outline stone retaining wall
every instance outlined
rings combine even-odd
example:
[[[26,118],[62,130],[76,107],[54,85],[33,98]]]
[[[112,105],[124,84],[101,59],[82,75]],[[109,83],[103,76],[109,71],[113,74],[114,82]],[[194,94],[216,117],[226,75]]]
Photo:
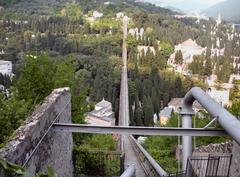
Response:
[[[4,158],[11,162],[23,165],[24,163],[45,133],[46,133],[50,126],[56,118],[58,116],[57,122],[66,123],[71,123],[71,97],[69,88],[63,88],[59,89],[55,89],[34,112],[25,122],[20,128],[15,131],[15,136],[4,148],[0,149],[0,157]],[[73,145],[72,134],[67,132],[57,132],[51,129],[50,130],[26,166],[26,169],[33,174],[45,171],[47,166],[51,167],[58,173],[59,177],[73,177],[72,151]]]

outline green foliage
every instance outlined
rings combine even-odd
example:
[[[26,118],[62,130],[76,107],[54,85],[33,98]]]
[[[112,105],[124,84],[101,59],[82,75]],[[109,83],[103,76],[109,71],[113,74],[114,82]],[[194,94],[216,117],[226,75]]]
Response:
[[[0,129],[0,146],[3,146],[6,141],[7,141],[9,137],[22,123],[26,118],[29,112],[30,111],[31,111],[31,103],[25,100],[19,100],[18,97],[18,92],[14,91],[10,97],[11,98],[8,98],[2,94],[0,92],[0,124],[3,125]]]
[[[147,150],[160,165],[165,168],[166,171],[170,173],[177,172],[177,161],[175,157],[175,153],[177,145],[178,139],[177,141],[177,137],[163,136],[151,136],[153,137],[148,137],[144,143],[144,146]],[[226,137],[196,137],[196,145],[198,146],[207,145],[211,143],[221,143],[226,141],[229,139]],[[202,128],[208,124],[211,120],[209,114],[203,112],[202,114],[204,118],[200,118],[197,116],[195,116],[195,122],[196,128]],[[178,116],[177,114],[173,114],[171,118],[164,127],[177,127],[178,125]]]
[[[90,136],[85,137],[82,143],[82,145],[75,146],[73,152],[74,168],[75,168],[74,172],[76,176],[81,175],[79,174],[92,175],[111,176],[115,175],[119,175],[120,171],[120,154],[116,152],[115,151],[117,147],[117,143],[118,142],[113,139],[112,135],[88,135]]]
[[[54,87],[54,79],[53,81],[55,69],[53,62],[54,61],[51,61],[47,55],[41,55],[36,58],[30,56],[26,58],[26,63],[24,67],[22,68],[21,75],[17,83],[17,89],[20,94],[21,92],[21,95],[19,95],[20,99],[25,99],[33,103],[38,103],[42,100],[51,92]]]
[[[232,105],[230,109],[230,112],[234,115],[239,119],[240,119],[240,90],[238,85],[237,85],[232,89],[231,90],[230,94],[230,98],[232,101]]]
[[[52,168],[48,167],[47,168],[47,174],[37,174],[34,176],[27,172],[20,166],[6,161],[7,160],[1,159],[0,160],[0,169],[3,170],[4,176],[5,177],[9,177],[15,175],[13,176],[20,177],[58,177],[58,176],[54,171]]]
[[[120,167],[121,163],[120,158],[120,154],[115,152],[107,151],[95,151],[84,148],[78,147],[79,148],[74,148],[73,152],[74,166],[74,176],[78,176],[82,174],[94,176],[99,175],[108,177],[112,176],[116,176],[120,175]]]
[[[82,18],[83,14],[81,8],[82,7],[76,4],[67,4],[69,5],[65,5],[67,6],[63,8],[60,13],[61,16],[66,17],[72,20],[77,21],[75,20],[80,20]]]
[[[180,65],[183,64],[183,55],[181,51],[180,50],[176,52],[175,57],[175,63]]]

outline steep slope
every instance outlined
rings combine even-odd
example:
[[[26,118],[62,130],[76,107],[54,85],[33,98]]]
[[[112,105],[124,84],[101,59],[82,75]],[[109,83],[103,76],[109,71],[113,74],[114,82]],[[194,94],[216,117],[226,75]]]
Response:
[[[5,7],[10,11],[18,13],[22,13],[30,15],[33,14],[44,15],[48,15],[54,12],[54,10],[63,6],[67,3],[69,3],[73,1],[74,0],[0,0],[0,5],[4,6]]]
[[[205,14],[209,16],[210,17],[217,18],[218,14],[220,13],[223,19],[229,21],[233,22],[238,23],[240,22],[240,11],[239,9],[240,5],[240,1],[238,0],[227,0],[225,1],[224,1],[215,5],[204,11],[202,12]]]
[[[29,15],[35,14],[40,15],[49,15],[53,14],[62,7],[69,3],[75,2],[81,6],[84,13],[86,13],[90,10],[97,10],[104,11],[105,9],[115,11],[115,12],[124,11],[134,12],[135,11],[142,10],[148,13],[153,13],[170,14],[174,14],[171,10],[164,8],[159,7],[150,3],[136,2],[138,1],[132,0],[124,0],[126,1],[120,0],[67,0],[0,0],[0,6],[3,6],[13,13],[18,12],[16,13],[21,13]]]

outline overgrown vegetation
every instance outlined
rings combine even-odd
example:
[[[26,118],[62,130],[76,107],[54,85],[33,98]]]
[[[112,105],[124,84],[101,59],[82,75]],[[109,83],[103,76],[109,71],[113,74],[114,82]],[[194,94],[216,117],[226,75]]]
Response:
[[[84,123],[84,114],[93,109],[93,105],[104,98],[112,103],[115,114],[116,122],[118,122],[118,115],[120,86],[122,43],[122,20],[116,18],[116,13],[123,12],[131,18],[129,28],[145,29],[143,35],[139,37],[129,35],[127,41],[128,45],[129,91],[130,117],[131,125],[142,126],[153,126],[153,115],[159,116],[160,109],[167,105],[171,98],[184,96],[189,89],[194,86],[205,87],[201,80],[194,80],[192,78],[174,74],[169,67],[167,61],[174,50],[174,46],[187,39],[191,38],[204,47],[225,48],[225,56],[210,58],[209,50],[206,56],[195,56],[190,68],[193,73],[202,77],[215,73],[222,82],[227,80],[232,72],[239,74],[238,66],[233,67],[234,63],[231,57],[240,55],[239,37],[235,36],[232,41],[228,40],[227,32],[233,30],[228,24],[224,23],[218,26],[213,36],[212,31],[216,24],[211,18],[209,21],[201,20],[197,23],[195,18],[185,19],[172,18],[173,12],[153,5],[128,0],[124,2],[119,0],[112,0],[107,6],[104,0],[98,0],[97,4],[95,0],[76,0],[74,4],[69,0],[48,0],[46,6],[46,0],[38,1],[30,1],[26,0],[18,1],[13,0],[9,1],[3,0],[0,4],[7,8],[1,13],[0,26],[0,50],[5,52],[0,56],[0,60],[8,60],[13,62],[15,75],[11,82],[9,77],[0,75],[0,82],[11,92],[10,96],[0,93],[0,124],[5,126],[0,127],[0,144],[5,143],[12,134],[21,124],[32,111],[54,88],[67,86],[71,88],[72,100],[72,115],[74,123]],[[116,151],[116,142],[111,136],[89,135],[74,134],[75,153],[81,154],[75,160],[79,165],[77,171],[81,173],[91,170],[91,165],[95,164],[108,171],[110,165],[115,166],[118,162],[110,164],[102,159],[94,158],[86,151]],[[176,137],[151,137],[146,141],[145,146],[161,165],[171,172],[176,170],[176,162],[174,155],[177,139]],[[233,105],[231,110],[235,115],[240,116],[239,109],[238,88],[233,89]],[[202,145],[212,142],[219,142],[215,139],[197,138],[197,144]],[[197,126],[201,127],[210,120],[206,119],[197,119]],[[176,63],[183,64],[183,54],[178,51]],[[103,13],[103,17],[92,18],[93,12],[97,11]],[[176,116],[170,120],[167,126],[176,126]],[[146,52],[137,48],[140,46],[147,48]],[[221,39],[220,46],[216,45],[218,37]],[[106,172],[103,176],[109,176],[111,172]],[[86,163],[83,159],[93,159]],[[81,169],[85,162],[85,169]],[[240,62],[239,58],[236,62]]]
[[[34,175],[34,176],[28,173],[25,169],[20,166],[7,161],[3,159],[0,159],[0,173],[3,173],[4,177],[9,177],[13,176],[18,177],[58,177],[58,175],[54,172],[52,168],[48,167],[47,168],[47,172],[46,174],[42,174],[44,173]]]
[[[153,137],[148,137],[144,143],[144,146],[147,150],[160,165],[162,167],[168,172],[171,173],[176,173],[178,170],[178,165],[176,157],[176,150],[178,143],[178,137],[162,136],[151,136]],[[230,138],[226,137],[196,137],[195,141],[196,147],[200,146],[204,146],[209,144],[212,143],[221,143],[226,141]],[[211,120],[210,116],[205,113],[201,113],[205,116],[201,117],[195,116],[195,127],[198,128],[202,128],[208,124]],[[178,127],[178,115],[174,114],[164,127]],[[216,125],[217,127],[220,125]],[[182,141],[181,139],[180,137],[180,141]]]

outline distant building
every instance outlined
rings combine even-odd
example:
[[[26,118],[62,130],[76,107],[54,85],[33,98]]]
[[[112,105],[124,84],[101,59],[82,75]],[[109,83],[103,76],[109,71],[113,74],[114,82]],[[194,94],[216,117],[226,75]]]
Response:
[[[162,110],[161,110],[159,114],[160,122],[161,125],[166,125],[166,124],[169,120],[171,117],[173,112],[173,108],[167,107],[166,107]]]
[[[96,18],[94,19],[102,17],[103,15],[104,14],[97,11],[94,11],[92,17]]]
[[[108,126],[115,125],[114,111],[113,113],[112,110],[112,104],[109,102],[103,99],[103,100],[95,105],[95,109],[87,114],[86,119],[87,123],[94,125],[103,125]]]
[[[208,89],[207,94],[211,97],[217,102],[221,105],[224,106],[230,106],[230,102],[229,100],[230,94],[230,90],[217,90],[213,87],[212,87]]]
[[[216,21],[217,25],[220,25],[222,23],[221,14],[219,12],[218,17]]]
[[[0,84],[0,92],[5,90],[5,86]]]
[[[119,20],[119,18],[123,18],[124,17],[124,13],[122,12],[120,12],[116,14],[116,16]]]
[[[0,55],[4,55],[5,53],[6,52],[2,49],[0,52]]]
[[[216,48],[212,48],[214,49],[211,49],[211,57],[218,56],[216,57],[223,56],[225,52],[225,48],[220,49]]]
[[[5,10],[3,6],[0,6],[0,12],[4,11]]]
[[[13,62],[9,61],[0,60],[0,73],[4,75],[12,75],[12,63]]]
[[[206,84],[211,87],[216,85],[217,77],[218,76],[213,74],[209,76],[208,76],[205,81]]]
[[[184,64],[188,64],[192,63],[194,54],[195,55],[201,55],[206,53],[206,48],[207,47],[203,48],[196,43],[196,41],[191,40],[193,39],[189,39],[180,44],[175,46],[175,50],[173,54],[170,57],[168,62],[170,65],[174,65],[175,63],[175,56],[177,51],[181,51],[183,55],[183,62]]]
[[[199,13],[195,11],[192,11],[188,13],[183,15],[175,15],[174,17],[178,19],[189,18],[196,18],[197,20],[198,21],[203,20],[207,20],[208,22],[209,18],[204,15],[200,14]]]
[[[112,2],[107,1],[109,2],[104,2],[104,5],[106,5],[115,4]]]
[[[180,108],[182,108],[183,100],[183,98],[172,98],[168,104],[168,107],[173,109],[174,112],[177,113],[179,112]],[[205,109],[196,101],[194,101],[193,105],[193,109],[195,113],[200,112],[198,111],[202,111]]]
[[[240,80],[240,75],[238,75],[232,74],[229,79],[229,82],[227,82],[231,84],[235,81],[233,80]]]

